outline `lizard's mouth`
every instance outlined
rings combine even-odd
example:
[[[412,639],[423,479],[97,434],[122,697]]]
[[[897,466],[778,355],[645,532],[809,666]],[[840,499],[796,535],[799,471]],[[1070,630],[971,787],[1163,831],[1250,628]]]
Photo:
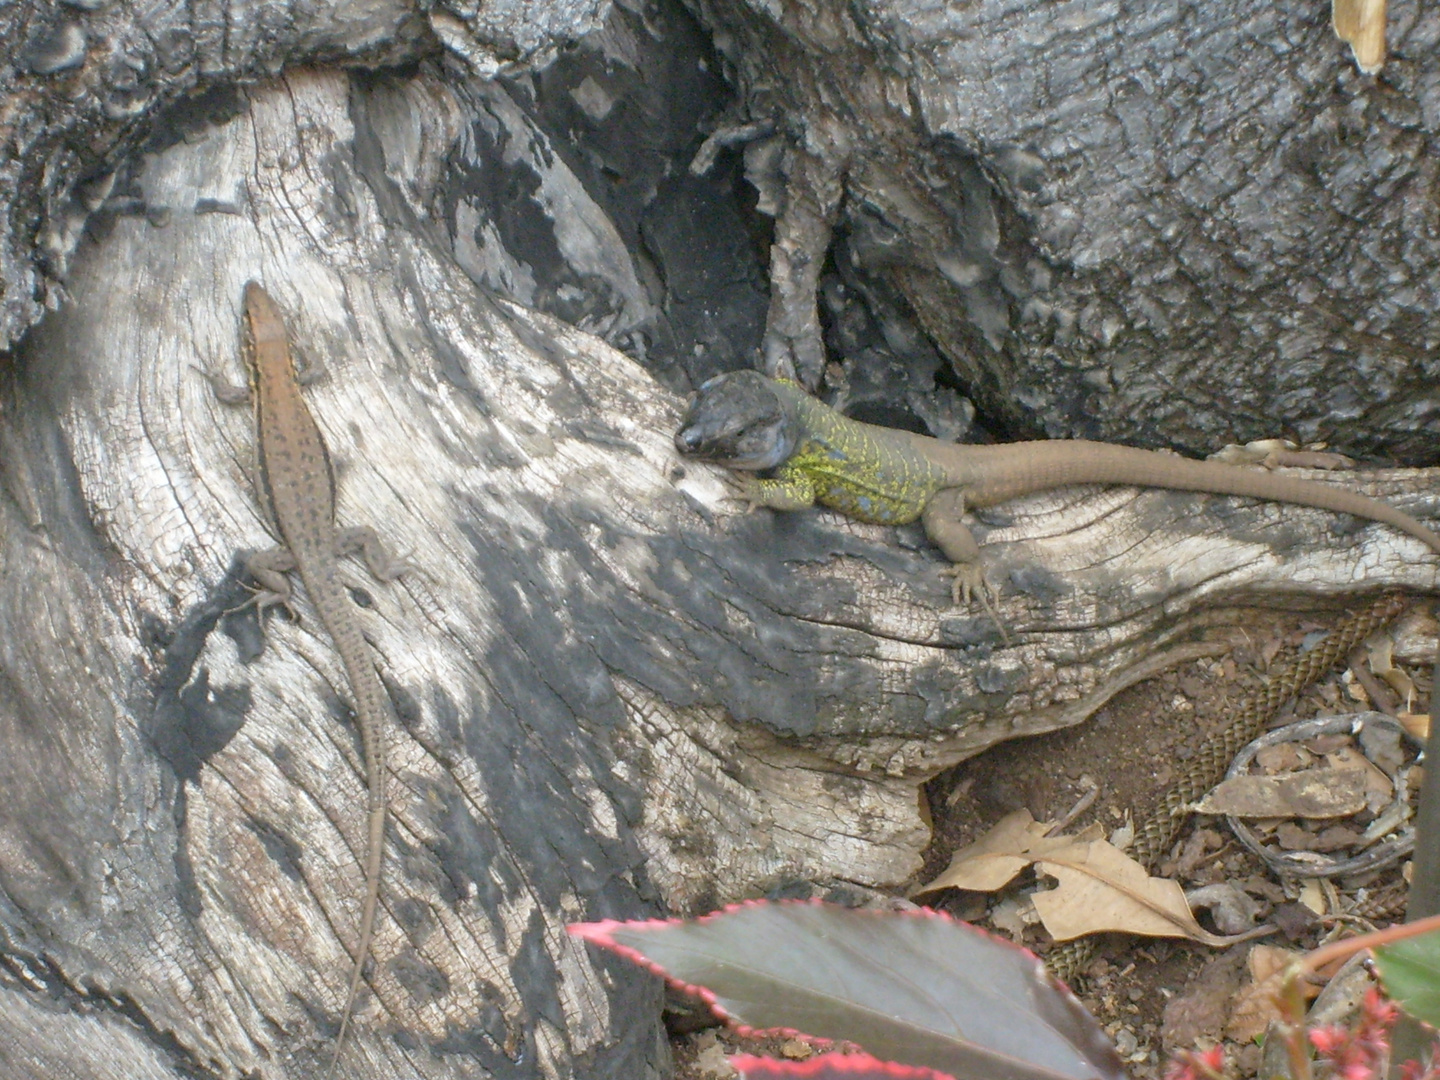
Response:
[[[684,456],[721,464],[728,468],[749,471],[761,471],[778,467],[788,459],[791,450],[777,431],[756,432],[752,429],[740,432],[716,435],[706,431],[703,425],[681,426],[673,439],[678,452]]]

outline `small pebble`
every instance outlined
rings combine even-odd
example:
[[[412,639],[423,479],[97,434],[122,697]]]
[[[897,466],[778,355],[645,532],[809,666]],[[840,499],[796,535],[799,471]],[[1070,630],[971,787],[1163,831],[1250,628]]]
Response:
[[[807,1042],[791,1038],[781,1044],[780,1053],[783,1057],[792,1060],[806,1060],[813,1056],[814,1052],[813,1047]]]

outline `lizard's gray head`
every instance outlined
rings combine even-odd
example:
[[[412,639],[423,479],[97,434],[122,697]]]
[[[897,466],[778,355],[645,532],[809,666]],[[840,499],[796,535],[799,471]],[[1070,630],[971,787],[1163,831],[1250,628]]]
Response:
[[[736,371],[716,376],[702,385],[688,409],[674,440],[680,454],[713,461],[730,468],[758,471],[777,467],[789,459],[796,446],[799,423],[780,386],[756,371]]]

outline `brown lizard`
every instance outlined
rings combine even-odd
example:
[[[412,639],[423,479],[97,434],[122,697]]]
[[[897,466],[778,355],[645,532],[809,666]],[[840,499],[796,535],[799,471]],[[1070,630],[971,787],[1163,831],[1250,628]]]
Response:
[[[277,603],[289,609],[290,583],[286,573],[296,571],[340,657],[354,696],[368,790],[368,834],[365,861],[365,894],[358,939],[331,1068],[340,1055],[370,949],[378,901],[387,808],[385,797],[383,727],[387,713],[387,697],[338,572],[339,556],[361,550],[373,575],[388,582],[407,568],[386,556],[373,530],[366,528],[336,529],[334,471],[322,434],[301,393],[301,382],[279,308],[259,284],[251,281],[243,290],[242,345],[250,385],[242,390],[217,385],[218,396],[229,402],[247,399],[254,405],[259,495],[284,546],[249,556],[245,565],[260,587],[250,602],[262,610]]]
[[[1440,535],[1409,515],[1382,502],[1335,486],[1221,463],[1192,460],[1126,446],[1080,440],[1059,440],[990,445],[963,445],[851,420],[806,394],[796,385],[742,370],[718,376],[703,385],[684,417],[674,440],[679,452],[744,471],[774,470],[772,477],[751,480],[744,491],[752,504],[790,511],[819,503],[867,523],[902,524],[920,520],[928,536],[953,564],[955,602],[994,591],[981,572],[979,547],[961,517],[968,508],[990,506],[1023,495],[1076,484],[1125,484],[1253,497],[1337,511],[1388,524],[1418,538],[1440,554]]]

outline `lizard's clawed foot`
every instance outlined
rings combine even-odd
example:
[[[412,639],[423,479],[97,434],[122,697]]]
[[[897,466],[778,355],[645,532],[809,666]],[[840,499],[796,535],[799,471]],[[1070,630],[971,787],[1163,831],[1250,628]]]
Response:
[[[767,505],[758,477],[749,473],[731,474],[726,499],[745,503],[745,513],[752,513],[757,509]]]
[[[225,614],[241,611],[255,606],[263,618],[266,609],[273,606],[280,606],[288,613],[294,622],[299,622],[299,617],[291,603],[291,589],[287,574],[297,568],[295,560],[288,548],[279,547],[250,553],[244,557],[244,567],[256,584],[246,587],[251,589],[252,595],[246,602]]]
[[[255,606],[263,621],[264,613],[268,608],[278,606],[286,612],[292,622],[299,623],[300,617],[292,604],[288,593],[282,593],[262,587],[245,586],[253,593],[244,603],[225,610],[222,614],[231,615]]]
[[[985,577],[982,566],[972,563],[956,563],[942,570],[942,574],[952,577],[952,601],[956,606],[969,607],[977,598],[995,625],[1005,645],[1009,646],[1011,642],[1005,627],[1000,619],[995,604],[999,599],[999,590]]]
[[[952,577],[952,602],[958,606],[969,606],[976,598],[987,606],[992,598],[998,599],[998,591],[985,577],[981,566],[969,563],[958,563],[941,570],[942,575]]]

